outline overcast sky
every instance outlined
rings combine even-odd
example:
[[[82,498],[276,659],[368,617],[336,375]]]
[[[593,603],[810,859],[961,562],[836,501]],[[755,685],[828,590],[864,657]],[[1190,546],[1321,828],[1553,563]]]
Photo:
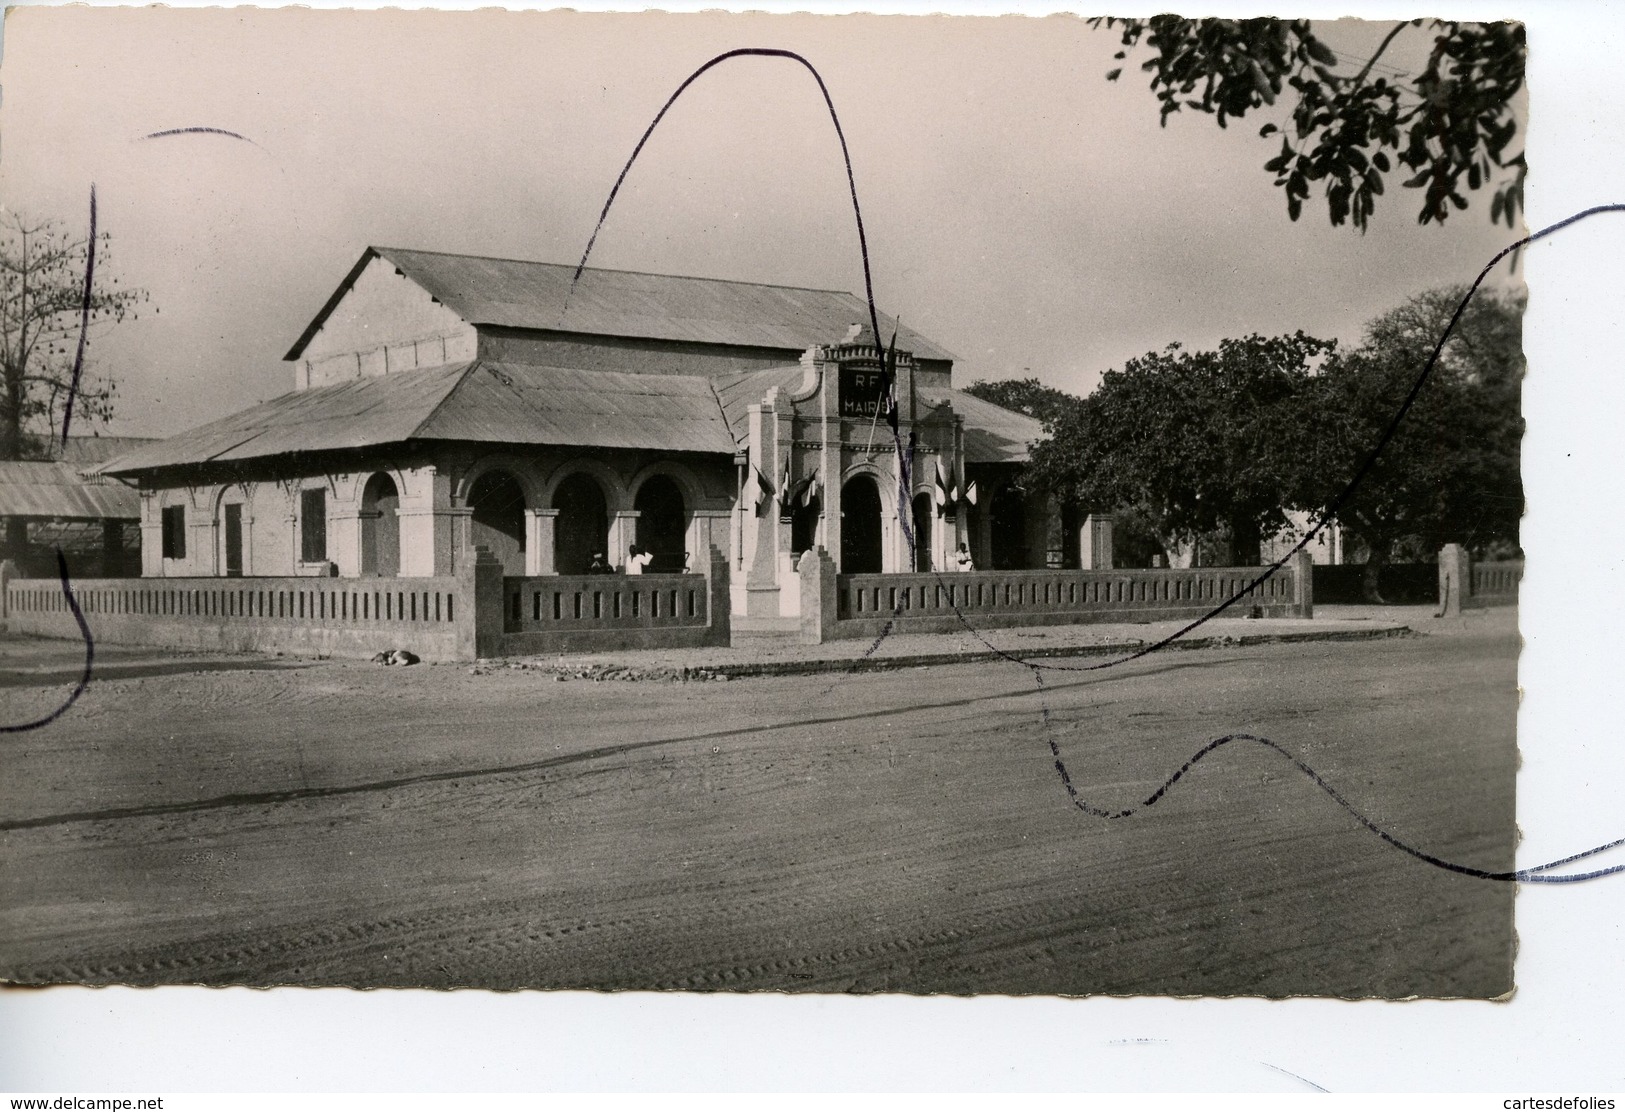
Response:
[[[1106,368],[1175,340],[1198,346],[1250,332],[1303,331],[1354,340],[1369,317],[1427,286],[1467,280],[1512,234],[1487,222],[1487,192],[1444,227],[1417,227],[1414,192],[1383,197],[1371,232],[1331,229],[1318,206],[1293,225],[1261,165],[1275,150],[1251,122],[1223,131],[1194,113],[1158,128],[1156,104],[1136,69],[1109,85],[1115,37],[1073,18],[972,18],[20,8],[7,16],[0,186],[6,206],[84,224],[91,182],[113,242],[108,270],[149,291],[159,311],[102,337],[93,354],[120,384],[119,433],[170,434],[292,389],[283,354],[368,243],[574,263],[624,159],[666,96],[705,59],[735,46],[777,46],[803,52],[823,73],[847,134],[868,232],[879,306],[958,354],[957,382],[1032,374],[1058,387],[1086,393]],[[784,60],[742,59],[707,74],[675,107],[634,168],[593,254],[594,265],[862,291],[857,241],[835,136],[810,76]],[[1331,32],[1340,50],[1358,62],[1391,24],[1345,24]],[[229,129],[252,142],[212,134],[140,138],[183,126]],[[1384,61],[1406,64],[1404,44]]]

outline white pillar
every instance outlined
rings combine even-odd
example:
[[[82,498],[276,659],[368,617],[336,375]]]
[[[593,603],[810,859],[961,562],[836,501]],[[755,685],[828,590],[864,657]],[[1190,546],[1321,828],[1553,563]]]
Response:
[[[454,574],[461,562],[473,559],[467,552],[468,531],[473,511],[469,507],[404,508],[397,510],[400,542],[400,558],[399,575],[403,577],[423,577]]]
[[[555,552],[556,521],[559,514],[559,509],[529,509],[525,510],[526,540],[526,555],[525,575],[530,576],[556,575]]]
[[[361,575],[361,512],[357,509],[347,507],[342,509],[330,509],[328,521],[328,559],[336,566],[338,575],[342,577],[355,577]]]
[[[636,527],[640,512],[635,510],[618,510],[613,512],[609,527],[609,534],[607,542],[609,550],[605,555],[607,563],[618,569],[624,568],[629,554],[629,547],[636,542]]]
[[[1110,570],[1113,566],[1113,519],[1111,514],[1091,514],[1086,516],[1080,530],[1079,544],[1080,568],[1087,570]]]

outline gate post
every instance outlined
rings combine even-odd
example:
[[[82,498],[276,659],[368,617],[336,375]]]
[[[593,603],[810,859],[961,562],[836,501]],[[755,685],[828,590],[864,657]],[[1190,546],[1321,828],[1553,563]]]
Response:
[[[711,543],[708,547],[708,563],[706,575],[707,607],[707,644],[715,646],[727,646],[731,644],[731,610],[730,571],[728,559],[717,545]]]
[[[833,639],[837,617],[837,571],[834,561],[823,547],[819,546],[802,554],[799,568],[801,604],[799,641],[804,644],[819,644]]]
[[[1080,530],[1080,568],[1087,570],[1111,570],[1113,566],[1113,515],[1109,513],[1093,513],[1086,516]]]
[[[469,659],[497,656],[502,653],[505,631],[504,566],[485,545],[473,548],[473,561],[467,564],[458,578],[465,590],[459,592],[468,599],[469,627],[459,639],[459,655]]]
[[[1301,550],[1293,555],[1290,565],[1293,573],[1293,608],[1296,617],[1308,619],[1313,617],[1313,576],[1314,566],[1312,558],[1307,552]]]
[[[1461,544],[1451,543],[1441,549],[1438,560],[1439,610],[1440,616],[1452,617],[1459,616],[1464,608],[1470,605],[1472,579],[1470,555]]]

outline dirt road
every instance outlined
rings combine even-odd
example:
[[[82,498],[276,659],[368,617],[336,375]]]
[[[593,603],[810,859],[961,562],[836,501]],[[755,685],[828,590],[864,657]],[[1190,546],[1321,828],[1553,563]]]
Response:
[[[1502,610],[1420,638],[1169,653],[1105,672],[1045,671],[1042,687],[1019,665],[967,665],[875,674],[682,683],[558,682],[545,673],[228,658],[176,660],[135,652],[105,655],[87,695],[50,728],[0,737],[0,976],[21,981],[730,989],[841,991],[1495,996],[1511,988],[1513,887],[1442,872],[1385,846],[1274,753],[1238,743],[1198,765],[1155,805],[1123,819],[1092,818],[1072,806],[1054,767],[1053,739],[1082,798],[1107,810],[1136,806],[1209,739],[1237,730],[1265,735],[1297,755],[1394,836],[1444,858],[1492,870],[1512,862],[1516,638],[1514,614]],[[0,650],[0,708],[13,721],[57,700],[78,670],[73,645],[8,641]]]

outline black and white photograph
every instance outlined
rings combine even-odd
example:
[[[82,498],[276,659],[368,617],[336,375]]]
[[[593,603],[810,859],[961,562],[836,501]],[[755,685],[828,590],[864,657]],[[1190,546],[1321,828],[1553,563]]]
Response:
[[[1519,889],[1610,869],[1618,857],[1519,854],[1520,591],[1525,573],[1525,316],[1536,253],[1524,200],[1541,182],[1526,25],[1510,18],[1097,17],[22,7],[6,14],[0,172],[0,542],[0,976],[8,986],[213,986],[783,994],[1511,1001],[1517,989]]]

